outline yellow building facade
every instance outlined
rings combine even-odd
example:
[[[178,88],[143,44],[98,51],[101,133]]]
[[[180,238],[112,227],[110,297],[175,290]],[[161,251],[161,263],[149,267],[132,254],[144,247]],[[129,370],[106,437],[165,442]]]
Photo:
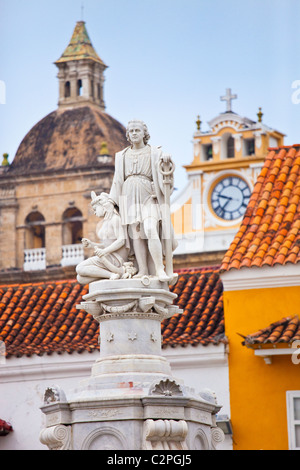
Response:
[[[293,342],[288,340],[282,343],[274,343],[254,345],[250,349],[243,346],[241,336],[236,333],[244,334],[252,333],[270,325],[276,320],[280,320],[288,311],[291,315],[300,314],[299,305],[300,287],[290,286],[278,288],[267,288],[261,287],[256,289],[236,291],[228,291],[223,293],[226,330],[226,335],[229,339],[229,379],[231,420],[233,428],[233,450],[289,450],[288,418],[287,403],[287,391],[300,391],[299,364],[292,362],[292,355],[297,350],[293,346]]]
[[[242,223],[223,260],[220,271],[224,289],[223,297],[224,303],[225,332],[229,342],[229,380],[231,419],[233,428],[234,450],[291,450],[300,449],[300,276],[300,146],[270,150],[255,186]]]

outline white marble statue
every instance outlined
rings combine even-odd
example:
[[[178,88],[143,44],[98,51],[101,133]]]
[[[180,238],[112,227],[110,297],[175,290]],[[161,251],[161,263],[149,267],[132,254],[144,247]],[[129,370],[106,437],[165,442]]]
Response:
[[[91,204],[96,216],[103,219],[97,232],[100,243],[95,243],[85,238],[82,239],[83,245],[94,249],[95,255],[79,263],[76,268],[78,282],[84,285],[100,279],[110,279],[129,278],[137,272],[132,263],[128,261],[128,255],[129,251],[128,247],[126,230],[122,225],[120,216],[115,207],[111,213],[111,204],[109,203],[108,194],[102,192],[98,197],[93,191],[91,194],[92,199]]]
[[[94,251],[94,255],[78,264],[76,268],[78,282],[90,285],[76,308],[88,312],[100,324],[99,333],[100,355],[91,368],[91,375],[81,380],[67,395],[56,386],[48,388],[44,395],[44,403],[41,409],[45,416],[46,427],[41,431],[40,441],[50,449],[57,450],[129,450],[200,450],[215,448],[216,443],[221,441],[221,430],[215,425],[215,416],[221,407],[206,393],[203,397],[174,378],[167,358],[162,355],[162,337],[161,322],[175,315],[179,315],[183,312],[175,302],[177,295],[170,287],[177,279],[173,271],[172,256],[175,245],[170,213],[170,196],[173,186],[174,163],[169,155],[164,155],[161,149],[148,145],[149,135],[145,123],[135,120],[128,123],[127,134],[130,146],[116,154],[114,179],[110,193],[92,194],[91,204],[96,215],[100,220],[96,230],[100,242],[96,243],[84,238],[82,244]]]
[[[117,153],[115,159],[115,173],[109,197],[111,202],[110,213],[113,214],[113,207],[117,205],[122,225],[127,231],[130,251],[135,255],[138,272],[135,277],[140,277],[152,275],[156,277],[161,281],[169,281],[173,279],[172,252],[176,247],[169,211],[170,207],[170,195],[173,189],[173,180],[174,164],[169,155],[164,155],[160,147],[149,146],[148,141],[150,137],[146,124],[139,120],[133,120],[128,123],[126,135],[130,146]],[[167,261],[165,269],[163,261],[164,255]]]

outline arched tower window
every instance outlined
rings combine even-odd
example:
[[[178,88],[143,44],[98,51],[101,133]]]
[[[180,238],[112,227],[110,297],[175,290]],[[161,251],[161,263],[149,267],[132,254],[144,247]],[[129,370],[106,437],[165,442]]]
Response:
[[[94,98],[94,80],[91,80],[91,97]]]
[[[77,81],[77,96],[82,96],[82,80],[80,79],[78,80]]]
[[[65,245],[77,244],[81,243],[83,229],[82,231],[82,221],[83,219],[81,211],[75,207],[72,208],[68,208],[63,214],[62,219],[63,224],[62,227],[62,244]]]
[[[221,158],[223,159],[234,158],[235,154],[235,142],[233,136],[228,132],[227,132],[222,135],[221,142]]]
[[[203,162],[204,161],[208,161],[212,160],[213,156],[213,148],[212,144],[203,144],[202,146],[202,150],[201,154]]]
[[[250,138],[248,139],[244,139],[243,155],[248,156],[255,155],[255,140],[254,138]]]
[[[228,137],[227,144],[227,158],[234,158],[235,154],[234,139],[231,135]]]
[[[41,248],[45,247],[45,220],[42,214],[38,211],[34,211],[27,216],[25,220],[26,229],[25,244],[26,249],[30,249]]]
[[[65,83],[65,88],[64,97],[66,98],[70,97],[70,82],[68,81],[66,82]]]

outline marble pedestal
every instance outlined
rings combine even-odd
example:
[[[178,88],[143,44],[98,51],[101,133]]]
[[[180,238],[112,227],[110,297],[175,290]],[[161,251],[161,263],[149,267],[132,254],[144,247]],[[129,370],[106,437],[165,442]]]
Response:
[[[55,386],[49,388],[45,391],[42,411],[46,416],[46,428],[41,432],[40,441],[51,449],[96,450],[124,450],[213,449],[223,438],[222,431],[216,426],[215,415],[220,409],[213,394],[206,392],[195,393],[172,375],[170,365],[161,352],[161,321],[181,311],[172,303],[177,296],[168,290],[168,286],[155,279],[145,278],[140,279],[119,280],[109,281],[103,280],[92,283],[88,293],[78,308],[83,308],[94,316],[100,323],[100,357],[93,365],[90,377],[80,382],[77,388],[67,393]]]

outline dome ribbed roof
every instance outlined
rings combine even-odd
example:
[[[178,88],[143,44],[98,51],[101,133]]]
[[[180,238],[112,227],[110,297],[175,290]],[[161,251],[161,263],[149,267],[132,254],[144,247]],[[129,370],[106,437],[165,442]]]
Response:
[[[49,114],[36,124],[23,139],[14,158],[9,170],[19,173],[38,172],[52,170],[72,169],[84,167],[99,166],[98,158],[103,142],[107,143],[109,154],[113,156],[117,152],[128,145],[126,138],[126,129],[121,123],[96,107],[92,105],[63,110],[59,109]]]

